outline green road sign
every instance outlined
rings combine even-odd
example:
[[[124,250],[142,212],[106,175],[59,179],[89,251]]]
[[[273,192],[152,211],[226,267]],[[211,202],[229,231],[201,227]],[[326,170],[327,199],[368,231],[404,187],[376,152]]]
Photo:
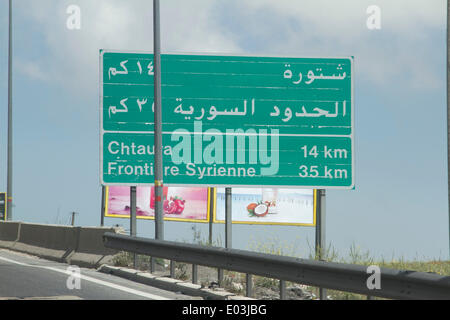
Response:
[[[352,188],[354,184],[353,165],[354,161],[353,142],[353,58],[291,58],[163,54],[162,59],[163,159],[165,185],[228,186],[262,186],[317,188]],[[153,91],[153,55],[144,53],[122,53],[101,51],[100,96],[101,138],[101,179],[103,184],[137,185],[153,184]]]
[[[6,219],[7,211],[6,213],[7,200],[6,193],[0,193],[0,221],[4,221],[8,220]]]

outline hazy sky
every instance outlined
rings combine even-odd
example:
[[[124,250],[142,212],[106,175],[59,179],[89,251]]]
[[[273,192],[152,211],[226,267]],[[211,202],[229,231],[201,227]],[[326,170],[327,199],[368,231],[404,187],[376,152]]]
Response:
[[[342,254],[346,254],[353,243],[377,256],[414,258],[420,257],[449,259],[447,184],[446,123],[446,45],[446,1],[372,0],[238,0],[161,0],[162,52],[206,52],[254,55],[313,57],[355,56],[355,190],[327,191],[326,240]],[[15,0],[14,8],[14,220],[47,223],[67,223],[70,211],[80,212],[76,223],[83,225],[98,225],[100,221],[99,144],[99,49],[152,51],[152,1],[136,0]],[[269,236],[287,244],[297,244],[304,257],[309,253],[307,242],[314,243],[314,229],[306,227],[239,226],[233,228],[233,246],[246,249],[253,240],[263,242]],[[0,191],[6,191],[7,94],[7,61],[8,1],[0,1]],[[191,223],[165,223],[165,235],[168,240],[192,240]],[[66,28],[67,6],[75,4],[81,8],[81,30],[70,30]],[[370,5],[377,5],[381,11],[381,29],[371,31],[366,24],[369,15],[366,11]],[[153,222],[139,221],[138,235],[153,236]],[[107,225],[120,224],[128,228],[128,220],[107,218]],[[214,237],[223,235],[223,225],[217,225]],[[207,225],[198,225],[203,235],[207,237]]]

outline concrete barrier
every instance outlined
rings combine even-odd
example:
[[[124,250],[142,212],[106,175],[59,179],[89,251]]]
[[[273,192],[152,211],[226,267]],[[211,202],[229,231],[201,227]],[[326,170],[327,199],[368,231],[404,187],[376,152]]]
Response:
[[[19,239],[12,248],[14,250],[39,256],[46,259],[54,260],[60,262],[65,262],[67,257],[75,250],[78,241],[77,236],[77,229],[70,226],[47,225],[39,224],[32,224],[22,223],[20,232]]]
[[[103,244],[103,233],[108,232],[118,233],[123,231],[118,228],[73,227],[69,226],[33,224],[18,222],[0,222],[0,247],[34,255],[47,259],[60,262],[64,262],[84,267],[98,267],[102,264],[111,262],[117,251],[109,248],[105,248]]]
[[[112,228],[83,227],[79,228],[78,243],[75,252],[68,259],[69,263],[81,266],[99,266],[106,263],[111,263],[114,255],[119,251],[103,247],[103,234],[106,232],[110,232],[117,233],[120,229]]]
[[[19,222],[0,222],[0,247],[3,248],[11,248],[18,239],[19,237],[20,225],[22,224]]]

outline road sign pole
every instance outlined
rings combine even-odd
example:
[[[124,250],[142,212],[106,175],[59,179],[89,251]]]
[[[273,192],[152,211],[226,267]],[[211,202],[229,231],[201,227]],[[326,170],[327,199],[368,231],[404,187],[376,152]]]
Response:
[[[447,3],[447,145],[448,163],[447,161],[448,167],[447,166],[448,174],[448,204],[449,224],[448,228],[449,232],[449,257],[450,255],[450,29],[450,0],[448,0]]]
[[[12,88],[12,29],[12,0],[9,0],[9,40],[8,63],[8,137],[7,172],[7,220],[12,220],[13,218],[12,201],[13,197],[12,186],[12,174],[13,170],[12,165],[12,154],[13,150],[12,145]]]
[[[163,209],[163,175],[162,152],[162,136],[161,93],[161,64],[160,41],[160,0],[153,0],[154,42],[154,64],[155,68],[154,73],[154,100],[155,104],[154,113],[154,139],[155,181],[154,183],[155,187],[155,238],[159,240],[164,240]]]
[[[135,237],[136,237],[136,190],[136,186],[132,186],[131,188],[130,186],[130,236]],[[133,254],[133,263],[135,270],[137,265],[136,260],[136,254]]]
[[[326,198],[325,200],[326,193],[325,189],[320,189],[316,191],[316,221],[315,244],[315,252],[317,260],[322,260],[324,257],[326,243],[325,236],[325,219],[326,209],[325,204]],[[326,289],[320,287],[319,289],[320,300],[326,300],[327,296]]]

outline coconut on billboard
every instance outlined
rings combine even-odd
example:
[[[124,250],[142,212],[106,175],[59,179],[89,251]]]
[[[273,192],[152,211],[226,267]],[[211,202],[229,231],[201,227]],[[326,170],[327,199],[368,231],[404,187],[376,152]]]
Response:
[[[209,188],[168,187],[163,187],[163,199],[164,219],[171,221],[200,222],[208,222],[210,209],[209,200]],[[105,198],[105,216],[116,218],[130,218],[130,186],[107,186]],[[154,219],[154,188],[138,186],[136,189],[136,215],[138,219]]]
[[[232,188],[232,223],[251,224],[293,225],[306,226],[315,226],[316,191],[308,189],[290,189],[268,188]],[[224,223],[225,218],[225,188],[218,188],[215,197],[215,209],[214,222]]]

